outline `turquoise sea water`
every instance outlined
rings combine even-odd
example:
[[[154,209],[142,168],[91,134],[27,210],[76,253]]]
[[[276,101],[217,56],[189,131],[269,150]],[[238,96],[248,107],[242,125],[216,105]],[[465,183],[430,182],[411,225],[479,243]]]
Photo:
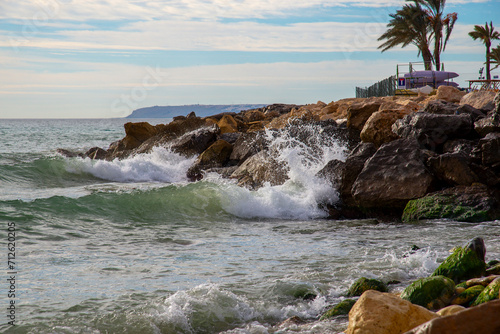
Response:
[[[336,190],[313,175],[332,158],[344,159],[347,152],[335,139],[325,143],[321,154],[312,156],[305,147],[290,145],[286,132],[275,138],[279,158],[290,166],[289,181],[281,186],[266,186],[256,191],[247,190],[211,174],[201,181],[189,184],[184,174],[194,160],[181,157],[164,148],[158,148],[149,154],[112,162],[62,157],[56,153],[57,148],[84,151],[94,146],[105,147],[124,136],[123,125],[127,120],[1,120],[0,124],[0,230],[2,271],[0,332],[25,333],[339,333],[347,327],[347,316],[320,323],[317,318],[331,305],[342,300],[347,289],[354,280],[362,276],[402,281],[390,288],[398,292],[416,278],[430,274],[447,255],[450,249],[476,236],[484,237],[487,248],[487,260],[500,259],[500,225],[498,221],[473,224],[444,221],[434,221],[416,224],[380,223],[374,220],[340,221],[324,219],[325,214],[316,206],[320,201],[337,201]],[[9,297],[8,238],[8,225],[15,225],[15,298]],[[294,315],[306,320],[306,324],[287,328],[275,326]],[[9,303],[15,301],[15,326],[8,325]],[[413,254],[404,256],[414,243],[423,249]],[[166,120],[148,120],[156,124]]]

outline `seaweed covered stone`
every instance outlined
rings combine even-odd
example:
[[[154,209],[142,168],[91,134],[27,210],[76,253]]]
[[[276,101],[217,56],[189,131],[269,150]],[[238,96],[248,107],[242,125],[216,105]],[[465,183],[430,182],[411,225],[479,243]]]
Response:
[[[477,298],[485,288],[484,286],[480,285],[476,285],[466,289],[466,290],[460,293],[455,297],[451,303],[451,304],[456,305],[460,305],[467,306]]]
[[[434,272],[431,276],[444,276],[450,278],[456,283],[473,278],[480,277],[484,275],[486,268],[485,262],[475,250],[469,247],[456,247],[453,252]]]
[[[409,301],[414,304],[422,306],[430,310],[435,310],[443,308],[449,304],[455,292],[455,283],[450,279],[444,276],[432,276],[430,277],[420,279],[414,282],[403,291],[401,295],[402,299]]]
[[[472,304],[471,306],[476,306],[499,298],[500,282],[500,278],[497,278],[491,282],[479,295]]]
[[[386,284],[378,280],[374,279],[370,279],[363,277],[361,277],[352,284],[348,291],[348,297],[361,296],[365,291],[370,290],[375,290],[381,292],[387,292],[388,289]]]
[[[346,299],[336,305],[328,310],[321,316],[320,320],[325,320],[331,318],[335,316],[343,315],[347,315],[352,308],[356,302],[355,300],[351,299]]]

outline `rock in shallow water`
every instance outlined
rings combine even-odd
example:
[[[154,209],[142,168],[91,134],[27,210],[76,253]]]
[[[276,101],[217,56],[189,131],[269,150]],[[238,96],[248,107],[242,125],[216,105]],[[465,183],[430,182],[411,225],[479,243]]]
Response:
[[[386,284],[376,279],[370,279],[363,277],[361,277],[352,284],[348,291],[348,297],[360,296],[366,291],[370,290],[374,290],[387,293],[388,289]]]
[[[434,276],[417,280],[405,289],[401,295],[401,298],[417,305],[423,306],[430,310],[435,310],[443,308],[449,304],[455,292],[455,283],[450,279],[443,276]]]

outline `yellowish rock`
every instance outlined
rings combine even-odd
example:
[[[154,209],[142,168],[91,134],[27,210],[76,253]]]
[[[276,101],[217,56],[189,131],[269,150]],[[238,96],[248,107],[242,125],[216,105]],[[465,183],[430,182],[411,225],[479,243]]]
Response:
[[[436,312],[439,316],[446,316],[451,315],[457,313],[466,309],[465,307],[458,305],[451,305],[449,306],[444,308]]]
[[[369,290],[362,295],[353,307],[349,313],[349,325],[346,334],[398,334],[403,333],[439,316],[435,313],[428,310],[423,307],[413,304],[389,293],[383,293],[373,290]]]
[[[376,147],[380,147],[383,144],[399,138],[392,130],[392,126],[397,120],[402,118],[409,113],[403,109],[396,109],[394,110],[385,110],[376,112],[371,115],[365,123],[361,132],[360,137],[363,142],[372,142]]]
[[[228,115],[224,115],[218,122],[218,125],[222,134],[225,133],[229,133],[238,132],[238,125],[236,121],[232,116]]]
[[[468,104],[477,109],[480,109],[484,107],[489,103],[493,101],[496,95],[496,92],[492,91],[474,91],[469,93],[462,97],[460,101],[460,105]]]
[[[437,91],[436,98],[439,99],[447,101],[456,103],[460,102],[462,98],[467,93],[464,91],[462,91],[455,87],[449,86],[440,86]]]

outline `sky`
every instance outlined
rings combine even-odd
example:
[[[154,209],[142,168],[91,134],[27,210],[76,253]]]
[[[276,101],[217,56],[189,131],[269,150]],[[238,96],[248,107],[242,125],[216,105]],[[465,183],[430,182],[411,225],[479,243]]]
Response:
[[[94,118],[125,117],[138,108],[158,105],[276,103],[310,104],[321,100],[326,103],[355,96],[355,87],[365,87],[395,74],[397,65],[420,61],[416,47],[398,48],[381,53],[377,39],[385,30],[391,15],[405,3],[400,0],[149,0],[0,0],[0,118]],[[500,31],[500,0],[447,0],[445,13],[458,12],[458,19],[442,60],[447,71],[457,72],[460,76],[456,81],[462,86],[468,86],[467,80],[476,79],[485,59],[485,47],[481,42],[472,40],[468,35],[475,24],[482,25],[491,21]],[[499,68],[492,75],[500,75]]]

